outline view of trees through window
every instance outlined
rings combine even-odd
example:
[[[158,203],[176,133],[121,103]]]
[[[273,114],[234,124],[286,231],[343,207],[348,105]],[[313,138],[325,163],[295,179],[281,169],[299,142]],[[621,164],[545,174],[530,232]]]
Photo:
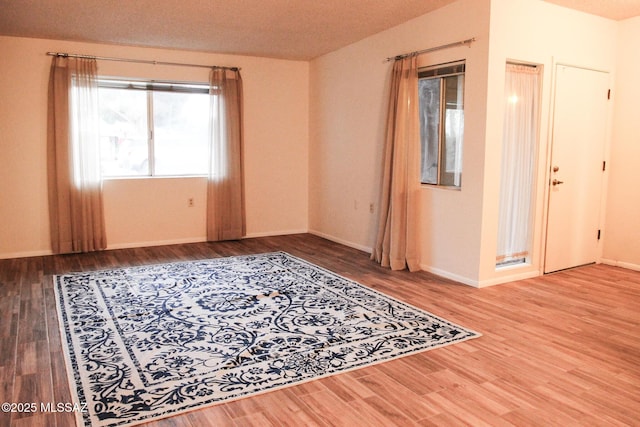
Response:
[[[464,78],[465,64],[463,62],[433,67],[428,67],[419,71],[419,79],[418,83],[420,120],[421,152],[421,183],[430,184],[453,187],[460,187],[462,174],[462,153],[464,130]]]
[[[100,123],[102,176],[107,177],[196,175],[204,175],[208,173],[209,119],[210,99],[207,87],[201,87],[199,91],[154,90],[153,86],[144,88],[133,87],[120,83],[102,84],[99,89]]]

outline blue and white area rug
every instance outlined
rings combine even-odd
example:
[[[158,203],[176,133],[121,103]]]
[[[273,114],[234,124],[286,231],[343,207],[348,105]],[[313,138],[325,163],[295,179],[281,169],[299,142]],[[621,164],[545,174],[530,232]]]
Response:
[[[283,252],[272,253],[61,275],[54,278],[57,303],[72,392],[77,403],[88,409],[78,413],[78,425],[117,426],[134,424],[307,381],[476,337],[480,335]]]

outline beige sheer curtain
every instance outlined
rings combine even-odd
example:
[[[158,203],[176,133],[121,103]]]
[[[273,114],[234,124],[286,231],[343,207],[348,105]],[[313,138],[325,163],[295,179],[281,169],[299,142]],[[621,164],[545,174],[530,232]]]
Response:
[[[498,264],[527,258],[531,245],[533,200],[535,185],[535,164],[537,144],[539,97],[539,71],[536,67],[514,64],[507,64],[505,78],[505,105],[501,175],[497,253],[496,260]]]
[[[384,266],[396,270],[407,268],[411,271],[419,271],[420,255],[419,199],[420,181],[420,163],[417,58],[413,55],[396,61],[393,68],[386,129],[382,194],[377,239],[371,257]]]
[[[53,253],[66,253],[96,251],[106,248],[106,243],[102,194],[102,183],[100,171],[99,126],[97,84],[97,65],[95,59],[58,57],[54,57],[51,66],[49,88],[48,119],[48,181],[51,239]]]
[[[246,235],[243,165],[243,86],[239,70],[233,69],[213,68],[210,75],[210,92],[211,96],[210,121],[211,130],[210,163],[207,191],[207,237],[208,241],[232,240],[239,239]]]

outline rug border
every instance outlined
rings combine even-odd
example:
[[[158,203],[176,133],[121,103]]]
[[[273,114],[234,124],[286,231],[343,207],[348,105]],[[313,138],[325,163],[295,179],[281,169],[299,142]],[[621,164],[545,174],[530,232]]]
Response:
[[[66,318],[66,311],[62,313],[62,305],[65,303],[63,297],[58,290],[58,278],[64,275],[54,275],[53,276],[53,284],[56,303],[57,320],[64,357],[64,364],[72,401],[71,403],[82,403],[78,394],[78,388],[73,367],[72,357],[70,353],[74,349],[69,344],[67,339],[65,325],[63,321],[63,317]],[[75,412],[75,421],[76,427],[81,426],[85,426],[83,413],[78,411],[79,412]],[[88,410],[89,402],[84,402],[87,406],[87,412]],[[70,275],[75,273],[66,273]]]
[[[61,274],[52,274],[56,307],[58,326],[61,338],[64,342],[63,349],[67,379],[74,403],[82,403],[78,394],[78,388],[73,367],[73,360],[76,356],[69,353],[74,350],[69,345],[66,335],[66,330],[61,319],[67,315],[61,310],[65,301],[58,289],[60,277],[88,273],[95,273],[133,268],[141,268],[165,265],[187,264],[229,258],[239,258],[257,256],[266,256],[276,254],[283,254],[332,276],[365,288],[371,292],[417,311],[423,312],[440,321],[467,331],[468,335],[458,340],[437,344],[432,347],[412,350],[402,354],[347,368],[337,371],[299,380],[294,383],[283,384],[263,390],[255,391],[248,395],[232,397],[224,400],[200,404],[194,407],[174,411],[138,420],[118,422],[110,424],[107,426],[134,426],[175,416],[206,408],[295,386],[368,367],[377,365],[420,353],[429,351],[481,337],[481,333],[445,319],[426,310],[384,293],[370,286],[344,276],[312,262],[284,251],[272,251],[252,254],[233,255],[199,259],[143,264],[131,266],[69,272]],[[83,413],[79,411],[75,413],[76,427],[86,426]],[[87,420],[90,424],[90,414]]]

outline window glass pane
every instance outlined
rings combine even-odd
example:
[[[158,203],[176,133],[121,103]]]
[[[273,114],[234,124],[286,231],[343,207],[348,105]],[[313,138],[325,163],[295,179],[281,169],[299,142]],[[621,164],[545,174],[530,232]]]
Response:
[[[125,176],[148,175],[148,138],[146,93],[142,91],[132,91],[121,89],[99,88],[100,131],[101,145],[101,164],[103,176]]]
[[[428,184],[437,184],[438,170],[438,158],[440,107],[440,93],[441,79],[438,78],[424,79],[419,79],[419,101],[421,145],[421,182]]]
[[[208,173],[209,108],[210,97],[208,94],[169,92],[153,92],[154,153],[156,175],[202,175]]]
[[[462,162],[462,150],[464,130],[464,111],[463,107],[464,83],[464,75],[456,75],[444,78],[445,84],[444,92],[445,108],[445,113],[444,117],[445,125],[445,130],[442,151],[440,184],[447,186],[461,186]]]

